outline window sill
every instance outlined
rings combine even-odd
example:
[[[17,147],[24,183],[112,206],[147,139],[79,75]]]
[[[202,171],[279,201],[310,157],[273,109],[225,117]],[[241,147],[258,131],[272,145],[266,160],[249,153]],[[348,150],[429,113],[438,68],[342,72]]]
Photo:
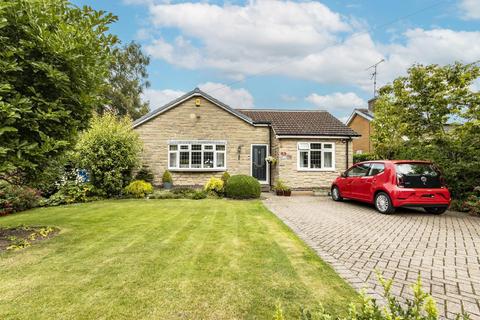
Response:
[[[222,172],[227,170],[227,168],[168,168],[169,171],[174,172]]]
[[[336,170],[334,169],[314,169],[302,168],[298,168],[297,171],[304,172],[336,172]]]

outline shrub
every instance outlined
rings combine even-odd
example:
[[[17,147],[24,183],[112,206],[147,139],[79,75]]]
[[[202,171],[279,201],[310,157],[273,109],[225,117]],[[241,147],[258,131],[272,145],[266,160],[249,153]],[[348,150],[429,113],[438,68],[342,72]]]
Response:
[[[374,154],[368,153],[363,153],[361,154],[354,154],[353,157],[353,162],[354,164],[359,162],[372,160],[376,160],[377,158]]]
[[[146,182],[153,183],[154,179],[154,176],[151,170],[146,166],[142,166],[142,167],[137,173],[135,177],[135,180],[142,180]]]
[[[89,183],[84,183],[76,181],[67,181],[60,187],[58,191],[43,202],[43,205],[48,206],[55,206],[65,204],[69,204],[81,202],[86,202],[91,201],[97,199],[94,197],[96,194],[95,189],[93,185]]]
[[[191,199],[196,200],[205,199],[207,197],[207,193],[205,191],[201,190],[196,190],[192,193],[190,193],[188,197]]]
[[[225,187],[225,191],[228,198],[241,199],[258,198],[260,197],[261,189],[260,183],[253,177],[245,175],[234,175],[229,178]]]
[[[464,203],[469,212],[473,214],[480,215],[480,187],[476,187],[474,190],[474,194],[469,195]]]
[[[38,206],[41,199],[39,191],[35,189],[29,187],[17,186],[4,182],[0,184],[0,215],[6,215],[12,213],[26,210]]]
[[[171,190],[169,191],[172,193],[184,196],[191,193],[195,192],[195,190],[191,188],[187,187],[178,187]]]
[[[210,193],[214,193],[217,195],[222,195],[224,190],[224,184],[223,180],[219,179],[220,178],[211,177],[207,183],[205,184],[204,189],[205,191]]]
[[[126,194],[135,198],[143,198],[147,196],[149,194],[153,192],[153,187],[151,183],[141,180],[134,180],[136,181],[132,181],[129,185],[125,187],[125,192]]]
[[[80,136],[76,149],[79,165],[89,171],[92,184],[106,196],[112,196],[119,195],[131,178],[132,172],[139,162],[139,154],[141,150],[141,142],[137,133],[132,130],[131,121],[129,118],[117,118],[113,113],[105,113],[103,116],[95,115],[92,120],[90,128]]]
[[[227,182],[230,177],[230,175],[226,170],[222,175],[221,179],[223,182],[225,186]]]
[[[158,190],[149,195],[150,200],[151,199],[179,199],[184,197],[184,196],[180,194],[176,194],[169,191],[162,190]]]
[[[149,197],[151,199],[191,199],[195,200],[204,199],[207,197],[207,193],[202,190],[196,190],[189,188],[177,188],[170,191],[164,190],[159,190],[152,193]]]
[[[173,181],[171,173],[167,170],[163,173],[162,179],[162,183],[173,183]]]
[[[417,281],[413,286],[413,291],[414,299],[407,298],[405,303],[401,303],[391,294],[392,280],[385,280],[379,275],[379,281],[383,287],[384,291],[384,297],[386,301],[386,306],[381,306],[377,304],[376,300],[367,296],[361,291],[361,299],[360,303],[350,303],[348,316],[342,317],[328,314],[322,306],[316,311],[301,309],[298,316],[294,319],[323,320],[389,320],[393,319],[416,320],[435,320],[440,318],[435,301],[432,296],[422,290],[420,276]],[[280,319],[285,320],[281,304],[277,304],[273,319]],[[466,313],[456,315],[457,320],[463,319],[464,320],[470,319]]]

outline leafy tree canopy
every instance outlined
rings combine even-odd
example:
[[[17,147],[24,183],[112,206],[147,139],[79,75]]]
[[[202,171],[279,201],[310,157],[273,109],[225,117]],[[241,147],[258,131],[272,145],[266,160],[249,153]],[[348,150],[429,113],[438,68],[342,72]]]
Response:
[[[112,56],[111,48],[117,41],[116,37],[108,33],[108,25],[117,19],[112,14],[94,10],[89,7],[78,8],[65,0],[18,0],[0,2],[0,178],[28,182],[35,179],[36,171],[42,168],[53,157],[60,155],[71,143],[77,132],[87,126],[93,111],[103,104],[103,99],[100,93],[104,91]]]
[[[139,44],[132,42],[114,50],[114,58],[110,67],[110,72],[108,80],[109,84],[105,92],[105,97],[109,100],[108,104],[99,108],[98,112],[103,112],[106,110],[114,111],[121,116],[127,115],[134,119],[136,119],[147,113],[149,109],[149,103],[141,101],[141,96],[143,89],[149,87],[148,74],[146,69],[150,61],[149,57],[143,53]]]
[[[449,186],[455,197],[463,197],[480,183],[480,93],[472,89],[472,85],[480,76],[480,69],[476,63],[470,64],[455,63],[447,66],[431,65],[415,65],[410,68],[406,76],[397,78],[392,84],[387,85],[380,89],[380,96],[375,106],[374,133],[372,138],[377,156],[387,159],[418,159],[431,160],[440,165],[444,172]]]

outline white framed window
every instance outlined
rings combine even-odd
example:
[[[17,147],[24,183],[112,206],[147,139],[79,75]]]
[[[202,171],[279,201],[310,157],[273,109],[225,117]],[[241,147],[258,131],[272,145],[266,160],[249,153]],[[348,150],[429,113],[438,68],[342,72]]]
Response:
[[[169,170],[197,170],[199,171],[226,170],[226,142],[198,141],[184,141],[180,142],[174,141],[170,141],[168,148],[168,166]]]
[[[330,171],[335,169],[335,144],[328,142],[299,142],[297,145],[298,155],[297,153],[298,165],[298,170]]]

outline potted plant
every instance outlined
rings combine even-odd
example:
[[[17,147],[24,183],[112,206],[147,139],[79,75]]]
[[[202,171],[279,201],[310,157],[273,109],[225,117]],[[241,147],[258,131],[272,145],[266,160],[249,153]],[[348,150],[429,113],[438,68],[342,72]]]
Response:
[[[265,158],[265,162],[266,161],[272,165],[273,166],[277,163],[277,159],[275,157],[271,156],[268,156]]]
[[[277,196],[281,196],[284,195],[284,191],[286,188],[285,184],[283,182],[281,179],[278,179],[275,183],[274,187],[273,188],[276,193]]]
[[[171,189],[173,185],[172,177],[171,173],[167,170],[163,173],[162,180],[163,188],[167,189]]]
[[[283,191],[283,195],[286,196],[291,196],[291,189],[288,187],[286,185]]]

